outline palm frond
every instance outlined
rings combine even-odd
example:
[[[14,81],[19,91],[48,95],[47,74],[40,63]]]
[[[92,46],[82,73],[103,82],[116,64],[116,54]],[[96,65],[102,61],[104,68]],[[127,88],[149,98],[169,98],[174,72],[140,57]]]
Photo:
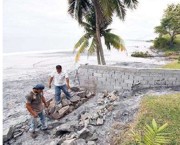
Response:
[[[80,38],[76,44],[75,43],[74,50],[72,51],[74,51],[82,45],[83,45],[85,41],[87,41],[90,37],[88,33],[85,34]]]
[[[91,55],[95,53],[96,49],[96,42],[94,37],[93,39],[90,46],[88,50],[88,55]]]
[[[112,45],[114,48],[122,51],[125,50],[124,42],[123,41],[119,36],[112,33],[105,33],[104,35],[105,43],[108,49],[110,49],[110,45]]]
[[[75,58],[75,62],[78,62],[80,57],[81,53],[83,53],[88,46],[89,44],[89,42],[87,38],[82,44],[78,51],[77,52]]]
[[[137,9],[136,8],[138,4],[138,0],[123,0],[124,4],[128,7],[127,8],[133,9]]]

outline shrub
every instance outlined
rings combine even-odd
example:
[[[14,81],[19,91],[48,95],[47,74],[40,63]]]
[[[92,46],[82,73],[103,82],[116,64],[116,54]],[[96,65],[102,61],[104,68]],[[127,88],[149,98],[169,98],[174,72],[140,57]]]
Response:
[[[154,47],[158,49],[165,49],[169,47],[168,44],[168,40],[167,39],[162,37],[159,37],[155,39],[154,42]]]
[[[153,56],[149,54],[147,50],[144,54],[144,52],[136,52],[138,51],[134,52],[130,55],[133,57],[141,57],[145,58],[147,57],[151,57]]]

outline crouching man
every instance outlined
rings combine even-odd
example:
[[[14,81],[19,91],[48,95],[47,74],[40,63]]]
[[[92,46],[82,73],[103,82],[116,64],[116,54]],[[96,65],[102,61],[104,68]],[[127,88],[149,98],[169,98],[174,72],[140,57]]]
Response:
[[[38,85],[34,86],[32,91],[27,95],[26,96],[26,107],[30,114],[32,118],[31,117],[31,122],[30,129],[31,137],[36,138],[37,136],[36,132],[35,131],[37,127],[37,118],[40,118],[41,125],[41,129],[44,130],[48,129],[47,128],[47,126],[45,122],[45,116],[43,110],[43,105],[44,103],[45,107],[48,107],[48,104],[47,104],[45,99],[43,95],[43,93],[44,85],[40,84],[36,84]]]

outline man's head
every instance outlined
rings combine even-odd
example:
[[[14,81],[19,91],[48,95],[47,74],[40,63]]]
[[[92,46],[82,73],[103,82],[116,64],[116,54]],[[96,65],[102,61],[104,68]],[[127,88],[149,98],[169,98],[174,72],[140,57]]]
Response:
[[[39,93],[43,92],[44,87],[45,89],[44,85],[40,84],[38,84],[34,86],[33,89],[35,93]]]
[[[60,73],[61,73],[62,69],[62,66],[61,65],[57,65],[56,68],[57,72]]]

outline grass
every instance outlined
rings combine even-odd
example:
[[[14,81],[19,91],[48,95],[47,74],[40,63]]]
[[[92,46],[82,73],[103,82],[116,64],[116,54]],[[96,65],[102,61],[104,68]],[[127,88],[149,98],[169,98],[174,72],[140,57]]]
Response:
[[[170,145],[180,145],[180,93],[176,93],[178,94],[172,94],[157,96],[151,96],[153,95],[146,96],[142,99],[140,107],[139,113],[136,118],[136,120],[132,125],[134,129],[132,130],[136,131],[143,132],[145,125],[145,123],[150,124],[151,124],[152,119],[154,118],[159,126],[163,125],[164,123],[168,123],[168,127],[165,130],[165,132],[171,133],[170,136],[171,141]],[[124,139],[124,143],[118,141],[118,138],[116,142],[116,145],[124,144],[122,145],[132,144],[132,138],[131,138],[128,136],[127,135],[130,134],[130,129],[128,133],[126,133],[126,139],[125,137]]]
[[[164,66],[163,67],[163,68],[174,69],[180,69],[180,62],[177,60],[176,60],[172,62],[167,64]]]

